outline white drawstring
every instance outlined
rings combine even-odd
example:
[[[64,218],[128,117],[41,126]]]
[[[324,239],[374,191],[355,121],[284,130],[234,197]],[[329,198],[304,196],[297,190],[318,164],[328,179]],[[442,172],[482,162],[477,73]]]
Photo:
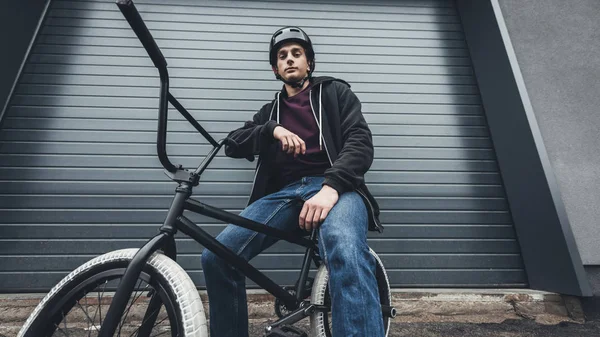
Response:
[[[278,125],[280,122],[280,118],[279,115],[280,117],[279,110],[280,112],[279,106],[280,106],[279,102],[279,98],[280,92],[278,92],[277,95],[277,121]]]
[[[322,83],[320,84],[319,97],[319,126],[318,124],[319,130],[319,144],[320,152],[322,149],[322,106],[321,100],[322,92]]]
[[[319,120],[317,124],[318,124],[319,132],[319,147],[320,151],[322,150],[322,146],[323,138],[321,124],[322,126],[322,83],[320,84],[319,97]],[[280,123],[280,101],[279,103],[280,96],[279,98],[280,93],[278,91],[277,96],[277,123]],[[310,94],[309,96],[309,101],[310,99]]]

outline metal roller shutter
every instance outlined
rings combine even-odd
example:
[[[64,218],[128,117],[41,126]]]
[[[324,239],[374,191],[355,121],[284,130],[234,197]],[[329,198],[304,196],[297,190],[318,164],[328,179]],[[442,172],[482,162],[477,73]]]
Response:
[[[317,73],[345,78],[363,103],[363,110],[374,134],[376,158],[366,180],[381,205],[385,233],[370,235],[370,244],[382,257],[395,287],[468,287],[525,286],[527,281],[461,26],[453,1],[371,1],[361,4],[350,1],[303,2],[239,1],[179,1],[138,0],[136,4],[169,63],[172,92],[214,136],[220,138],[249,118],[281,87],[268,67],[267,52],[270,34],[283,25],[298,24],[312,37],[317,55]],[[123,247],[139,247],[158,230],[176,186],[164,176],[155,153],[158,77],[155,68],[112,1],[53,1],[49,14],[12,99],[0,136],[0,286],[1,292],[47,290],[67,272],[94,255]],[[246,204],[255,164],[220,156],[205,174],[194,197],[238,213]],[[197,164],[210,147],[173,109],[167,148],[174,162],[190,167]],[[253,261],[255,265],[280,282],[291,284],[301,261],[301,251],[281,242]],[[181,236],[178,242],[179,260],[200,288],[204,283],[199,257],[201,246]],[[191,217],[215,235],[224,225],[203,217]]]

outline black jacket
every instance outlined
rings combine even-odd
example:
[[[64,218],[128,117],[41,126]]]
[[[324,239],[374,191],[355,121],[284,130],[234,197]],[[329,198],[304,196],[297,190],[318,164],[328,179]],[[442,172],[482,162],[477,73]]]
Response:
[[[311,80],[310,99],[313,112],[318,125],[321,117],[324,143],[331,167],[325,171],[325,179],[324,183],[337,190],[339,194],[349,191],[356,191],[361,195],[369,213],[369,230],[382,231],[383,227],[378,218],[380,211],[377,203],[365,185],[364,175],[372,164],[374,151],[371,132],[361,112],[361,103],[345,81],[329,77],[316,77]],[[264,196],[277,191],[277,187],[273,183],[270,172],[274,158],[275,148],[278,144],[273,137],[273,130],[278,124],[274,119],[279,95],[286,95],[285,87],[273,101],[263,106],[254,116],[252,121],[247,121],[244,126],[229,133],[228,138],[234,143],[225,147],[226,155],[233,158],[245,158],[259,156],[249,204]]]

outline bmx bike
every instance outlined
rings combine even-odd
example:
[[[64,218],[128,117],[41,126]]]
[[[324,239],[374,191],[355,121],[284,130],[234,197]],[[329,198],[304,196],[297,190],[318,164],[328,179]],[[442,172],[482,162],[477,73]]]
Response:
[[[201,299],[194,283],[184,269],[176,262],[177,254],[174,236],[178,231],[193,239],[239,270],[246,276],[275,297],[275,311],[280,319],[265,328],[265,336],[307,336],[292,325],[305,318],[310,317],[310,336],[331,337],[331,323],[328,287],[328,273],[318,253],[317,230],[313,230],[308,238],[272,228],[190,198],[193,188],[199,185],[201,175],[224,145],[236,146],[226,138],[217,142],[169,92],[169,78],[165,59],[131,0],[118,0],[117,5],[146,50],[158,70],[160,78],[160,91],[157,142],[158,156],[167,176],[178,184],[169,210],[159,233],[138,249],[124,249],[110,252],[92,259],[77,268],[65,277],[45,296],[26,321],[18,335],[22,337],[63,336],[149,336],[166,335],[186,337],[208,337],[206,317]],[[186,210],[282,239],[305,248],[304,259],[294,287],[282,287],[222,244],[182,214]],[[171,162],[166,154],[167,112],[169,102],[214,146],[196,169],[186,169]],[[396,311],[392,306],[389,283],[383,264],[375,252],[371,251],[377,263],[376,276],[386,335]],[[313,261],[317,268],[314,279],[308,276]]]

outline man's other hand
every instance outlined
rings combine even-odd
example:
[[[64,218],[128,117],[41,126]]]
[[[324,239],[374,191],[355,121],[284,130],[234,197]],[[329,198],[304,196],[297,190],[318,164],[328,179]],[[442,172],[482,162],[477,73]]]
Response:
[[[306,154],[306,145],[304,141],[300,137],[281,126],[276,126],[273,132],[273,137],[281,142],[282,146],[282,150],[288,154],[294,154],[294,157],[296,157],[300,154]]]
[[[314,228],[318,228],[325,219],[330,211],[335,205],[339,198],[338,192],[328,185],[324,185],[318,193],[305,202],[299,216],[299,227],[307,231],[310,231]]]

